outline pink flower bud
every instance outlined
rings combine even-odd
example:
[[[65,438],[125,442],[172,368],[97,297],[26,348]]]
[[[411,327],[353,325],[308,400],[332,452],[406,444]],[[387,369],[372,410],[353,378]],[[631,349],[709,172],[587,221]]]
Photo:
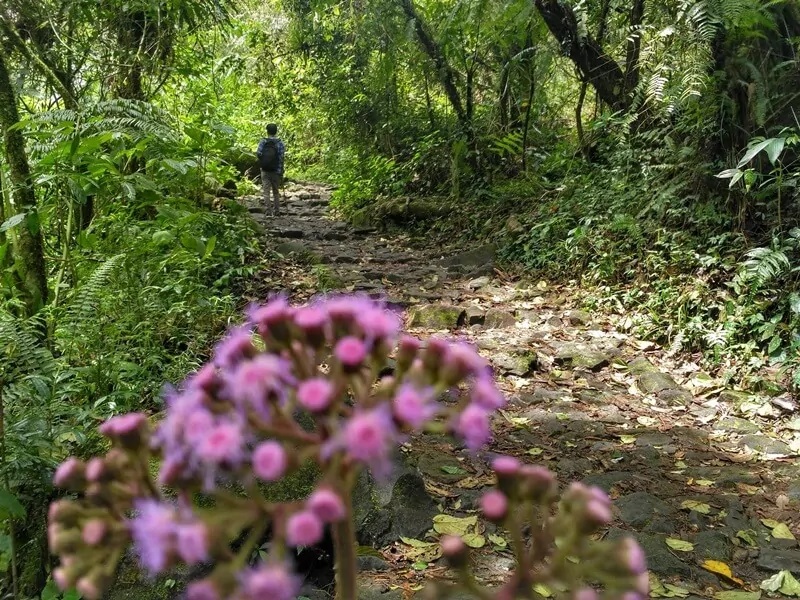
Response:
[[[430,402],[430,393],[427,391],[420,391],[409,384],[401,386],[393,400],[393,413],[400,423],[418,429],[433,417],[436,409]]]
[[[347,370],[351,370],[359,368],[362,364],[366,356],[367,352],[365,345],[362,341],[352,336],[348,336],[340,340],[336,345],[334,350],[334,354],[337,358]]]
[[[56,469],[53,480],[54,485],[58,487],[79,491],[80,487],[84,484],[85,478],[84,479],[85,465],[81,461],[73,457],[67,459]]]
[[[290,337],[289,323],[293,315],[294,309],[288,304],[284,298],[279,297],[272,300],[266,305],[252,309],[250,312],[250,320],[256,325],[259,335],[266,341],[276,341],[283,344],[287,343]]]
[[[325,340],[325,330],[328,320],[328,316],[323,309],[315,307],[302,307],[295,313],[294,320],[295,324],[303,333],[309,344],[314,347],[318,347],[324,344]]]
[[[76,585],[76,589],[82,596],[88,600],[99,600],[102,594],[102,592],[92,578],[86,576],[79,579]]]
[[[89,460],[86,464],[85,474],[87,481],[95,483],[95,482],[99,482],[105,478],[103,477],[109,473],[106,467],[105,462],[102,458],[96,457]]]
[[[523,479],[522,494],[536,502],[540,502],[548,498],[555,493],[557,485],[555,475],[550,471],[544,467],[537,465],[524,465],[520,470],[520,475]]]
[[[432,374],[437,374],[443,363],[448,351],[448,344],[445,339],[434,337],[427,340],[425,350],[422,356],[422,361],[425,368]]]
[[[505,407],[508,402],[502,392],[498,389],[494,381],[486,377],[481,377],[475,381],[472,391],[472,401],[478,405],[490,410],[496,410]]]
[[[456,432],[463,438],[466,446],[471,450],[476,450],[486,443],[491,439],[491,432],[489,414],[486,409],[471,403],[461,413],[457,419],[455,427]]]
[[[52,577],[57,586],[61,591],[65,591],[70,588],[74,585],[74,581],[68,574],[67,569],[59,567],[52,571]]]
[[[632,538],[628,537],[621,541],[620,547],[621,559],[632,575],[641,575],[647,571],[645,554],[640,545]]]
[[[339,521],[345,518],[346,514],[346,510],[343,502],[338,494],[329,488],[322,488],[313,492],[308,499],[307,504],[308,509],[315,514],[318,518],[327,523],[331,523]]]
[[[298,402],[306,409],[313,412],[321,412],[327,409],[331,402],[334,390],[332,384],[325,378],[319,377],[304,381],[298,386],[297,393]]]
[[[587,587],[577,590],[573,595],[573,600],[598,600],[599,597],[597,593],[594,589]]]
[[[586,504],[586,516],[589,523],[595,526],[602,526],[610,524],[613,518],[610,508],[606,505],[595,499],[591,499]]]
[[[482,511],[489,521],[499,522],[503,521],[507,513],[508,507],[508,501],[506,496],[500,490],[491,490],[483,494],[480,501]]]
[[[258,445],[253,453],[252,461],[254,473],[261,479],[265,481],[275,481],[281,478],[284,474],[286,470],[288,462],[284,448],[279,442],[273,441],[267,441]]]
[[[456,343],[449,346],[444,356],[444,379],[448,385],[454,385],[466,378],[470,376],[479,377],[485,373],[488,365],[487,361],[479,355],[474,347],[465,343]]]
[[[442,549],[443,555],[452,568],[460,569],[466,566],[468,557],[468,548],[461,538],[457,536],[445,535],[440,540],[440,544]]]
[[[179,525],[177,529],[177,553],[187,565],[191,565],[201,563],[208,559],[208,549],[209,541],[207,528],[203,523],[195,522],[195,523]]]
[[[421,345],[419,340],[416,338],[405,334],[400,340],[396,357],[397,367],[398,371],[404,371],[408,369],[416,357]]]
[[[113,417],[102,424],[99,428],[100,433],[105,436],[118,441],[125,447],[130,449],[134,449],[140,446],[143,441],[143,437],[147,424],[147,417],[142,413],[130,413]]]
[[[205,580],[195,581],[189,584],[186,592],[187,600],[220,600],[219,592],[213,582],[207,579]]]
[[[323,523],[313,512],[306,510],[294,514],[287,520],[286,529],[286,541],[291,546],[312,546],[320,541],[323,536]]]
[[[518,459],[508,456],[499,456],[492,462],[492,468],[498,476],[513,476],[519,473],[519,471],[522,465]]]
[[[48,510],[48,520],[51,525],[57,523],[64,525],[73,525],[82,513],[80,507],[75,503],[71,501],[62,499],[51,503]]]
[[[100,544],[105,537],[108,530],[106,522],[101,519],[95,518],[85,522],[82,531],[82,540],[89,546],[96,546]]]
[[[283,565],[275,564],[264,564],[246,574],[244,578],[244,590],[247,598],[254,600],[258,599],[281,600],[294,600],[300,589],[300,582],[298,578],[290,573]],[[211,600],[203,598],[202,600]]]

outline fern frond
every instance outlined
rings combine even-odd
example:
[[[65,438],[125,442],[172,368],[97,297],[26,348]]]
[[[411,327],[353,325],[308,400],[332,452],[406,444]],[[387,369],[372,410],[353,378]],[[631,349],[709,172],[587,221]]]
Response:
[[[63,325],[70,327],[78,326],[82,323],[93,318],[99,306],[102,294],[107,293],[107,287],[111,279],[123,262],[124,254],[119,254],[110,258],[98,267],[75,293],[67,308],[67,319]]]
[[[31,321],[23,320],[5,312],[0,312],[0,377],[4,382],[9,383],[22,376],[33,373],[52,374],[55,370],[55,361],[51,353],[42,344],[35,332],[37,324]]]

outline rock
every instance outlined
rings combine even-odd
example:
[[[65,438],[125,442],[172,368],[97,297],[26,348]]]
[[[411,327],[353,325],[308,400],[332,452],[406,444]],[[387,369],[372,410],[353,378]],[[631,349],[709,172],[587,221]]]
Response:
[[[324,240],[343,241],[349,237],[346,233],[338,231],[323,231],[317,234],[318,239]]]
[[[287,256],[293,254],[304,254],[308,252],[306,244],[302,242],[292,241],[285,241],[275,245],[275,251],[284,256]]]
[[[417,464],[417,469],[425,476],[436,481],[447,483],[456,483],[469,475],[464,469],[462,463],[452,456],[445,453],[434,454],[424,453],[419,458]]]
[[[392,590],[386,585],[369,582],[364,582],[359,584],[357,592],[357,600],[403,600],[402,590],[398,589]]]
[[[527,374],[532,370],[536,368],[537,360],[536,355],[531,353],[515,354],[500,353],[493,356],[491,361],[501,372],[514,375],[521,377]]]
[[[515,215],[510,215],[506,221],[505,226],[506,230],[511,233],[519,233],[523,231],[524,227]]]
[[[644,394],[654,394],[665,390],[678,388],[678,385],[670,375],[659,371],[653,371],[651,372],[644,372],[637,376],[637,386]]]
[[[357,557],[359,571],[383,571],[388,570],[392,567],[388,562],[381,558],[376,556],[366,555]]]
[[[295,229],[288,228],[284,229],[274,230],[271,232],[277,237],[292,239],[299,239],[304,237],[304,232],[299,229]]]
[[[417,472],[406,466],[396,466],[393,475],[386,481],[375,481],[367,471],[361,473],[353,495],[354,520],[356,528],[356,536],[359,544],[370,546],[382,546],[395,541],[402,536],[416,538],[432,527],[432,517],[438,513],[435,501],[426,493],[424,481]]]
[[[599,487],[609,493],[615,484],[627,481],[633,478],[633,474],[628,472],[620,471],[611,471],[609,472],[596,474],[585,477],[582,482],[586,485]]]
[[[514,315],[509,312],[498,309],[489,309],[486,313],[484,324],[485,329],[498,329],[511,328],[515,326],[516,322]]]
[[[465,311],[466,321],[468,325],[482,325],[485,321],[485,314],[484,310],[476,306],[468,306]]]
[[[770,571],[777,571],[788,570],[795,574],[800,574],[800,551],[796,550],[778,549],[762,547],[757,562],[758,567]]]
[[[420,327],[434,329],[453,329],[458,327],[463,324],[462,317],[466,315],[464,309],[450,305],[431,304],[414,307],[411,312],[411,327]]]
[[[639,529],[644,528],[657,516],[671,517],[676,511],[668,504],[653,495],[646,492],[637,492],[620,497],[616,500],[615,505],[619,512],[621,520],[632,527]]]
[[[571,310],[566,314],[567,319],[571,325],[577,325],[584,326],[588,325],[591,321],[591,316],[587,312],[579,310]]]
[[[638,446],[643,446],[662,447],[673,443],[673,438],[662,433],[647,433],[637,437],[635,444]]]
[[[356,257],[349,255],[340,255],[332,257],[332,262],[338,264],[349,263],[353,263],[357,261]]]
[[[596,348],[577,343],[568,343],[558,348],[557,353],[554,359],[556,365],[575,368],[585,368],[593,371],[598,370],[608,365],[609,361],[609,357],[605,354]]]
[[[723,390],[719,395],[718,399],[722,402],[729,403],[737,407],[746,402],[752,399],[752,395],[748,393],[734,390]]]
[[[483,276],[474,279],[468,282],[467,287],[472,290],[477,290],[489,284],[491,280],[489,276]]]
[[[742,447],[748,447],[752,450],[765,454],[772,455],[788,455],[793,453],[790,448],[785,442],[763,435],[749,434],[744,436],[738,441],[738,445]]]
[[[448,267],[452,266],[473,268],[483,266],[494,261],[496,249],[495,244],[487,244],[477,248],[457,254],[442,261],[443,265]]]
[[[692,394],[687,390],[680,388],[676,388],[674,389],[667,389],[663,390],[657,394],[659,400],[671,406],[685,406],[693,400]]]
[[[644,373],[654,372],[658,372],[658,369],[646,358],[642,356],[639,356],[628,363],[629,372],[634,375],[640,375]]]
[[[694,539],[695,548],[694,552],[698,559],[709,559],[721,561],[731,560],[733,545],[726,534],[717,530],[709,530],[699,532]]]

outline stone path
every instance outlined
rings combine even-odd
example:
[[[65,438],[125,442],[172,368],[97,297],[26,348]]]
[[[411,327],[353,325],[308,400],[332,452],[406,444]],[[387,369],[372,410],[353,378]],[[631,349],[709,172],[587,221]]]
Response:
[[[664,349],[626,333],[624,318],[581,310],[578,292],[537,282],[513,282],[497,277],[492,246],[468,249],[433,247],[424,240],[382,234],[371,229],[352,229],[328,215],[329,190],[319,185],[287,186],[288,210],[278,218],[264,217],[256,197],[244,198],[255,219],[263,224],[273,249],[285,258],[264,275],[264,291],[284,289],[301,301],[321,290],[363,291],[384,297],[405,311],[411,331],[423,337],[437,332],[472,340],[493,364],[501,385],[512,399],[509,409],[493,423],[497,440],[491,450],[474,457],[443,439],[427,436],[413,441],[407,468],[419,475],[435,511],[460,516],[472,515],[482,488],[492,483],[486,467],[494,452],[516,455],[527,462],[544,464],[557,472],[562,483],[579,480],[605,488],[615,500],[615,524],[606,535],[634,534],[647,551],[655,597],[710,597],[723,590],[757,590],[761,582],[783,569],[800,575],[800,550],[793,536],[798,530],[800,421],[788,396],[773,398],[727,389],[685,357],[668,357]],[[380,546],[382,558],[364,557],[365,566],[388,569],[371,573],[375,587],[365,591],[364,598],[410,598],[425,577],[442,570],[429,556],[397,539],[401,535],[431,542],[425,518],[414,532],[391,527],[370,538]],[[479,520],[477,528],[487,539],[476,564],[479,575],[489,583],[498,582],[511,563],[501,532]],[[728,564],[732,576],[717,575],[708,569],[707,559]]]

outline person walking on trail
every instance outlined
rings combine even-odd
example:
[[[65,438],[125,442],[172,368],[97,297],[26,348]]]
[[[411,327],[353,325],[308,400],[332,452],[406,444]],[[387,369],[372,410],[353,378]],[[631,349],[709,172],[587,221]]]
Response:
[[[279,189],[282,183],[284,168],[285,145],[281,139],[277,137],[277,124],[269,123],[266,128],[268,136],[260,141],[256,154],[258,158],[261,172],[262,192],[266,210],[270,210],[270,189],[274,198],[271,213],[275,217],[279,214]]]

